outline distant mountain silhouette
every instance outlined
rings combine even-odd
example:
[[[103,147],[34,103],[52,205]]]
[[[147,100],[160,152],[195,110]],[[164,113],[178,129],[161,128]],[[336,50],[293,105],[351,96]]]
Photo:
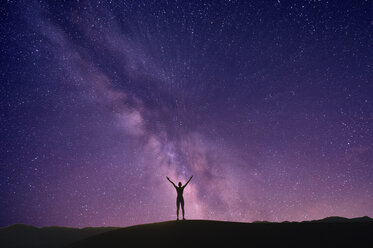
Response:
[[[74,242],[105,232],[114,230],[119,228],[117,227],[103,227],[91,228],[93,227],[78,229],[79,228],[56,227],[57,226],[38,228],[33,226],[21,224],[16,224],[4,228],[0,228],[0,247],[3,248],[17,247],[18,248],[39,248],[43,247],[47,248],[52,248],[63,247]]]
[[[355,222],[372,222],[373,220],[373,219],[367,216],[360,217],[356,218],[351,218],[351,219],[343,217],[336,216],[332,216],[319,220],[314,220],[309,222],[329,223],[338,223]]]
[[[175,248],[186,247],[301,247],[369,247],[373,242],[373,219],[366,216],[352,219],[340,217],[329,217],[320,220],[301,222],[289,222],[275,223],[260,221],[253,223],[244,223],[200,220],[174,221],[132,226],[124,228],[112,227],[75,229],[77,228],[54,227],[36,228],[36,227],[19,224],[0,229],[0,247],[4,248],[13,247],[44,247],[53,248],[62,247],[71,248],[102,247],[106,248],[119,247],[171,247]]]

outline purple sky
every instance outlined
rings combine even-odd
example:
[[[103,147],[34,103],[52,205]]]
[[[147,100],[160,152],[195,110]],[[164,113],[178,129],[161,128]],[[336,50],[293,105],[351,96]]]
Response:
[[[190,176],[195,175],[184,193],[187,219],[212,219],[250,222],[257,220],[280,221],[302,221],[337,215],[346,217],[373,216],[373,9],[371,1],[231,1],[83,1],[32,1],[8,2],[0,5],[0,82],[0,226],[23,223],[41,226],[59,225],[79,227],[90,226],[123,226],[176,219],[176,191],[165,177],[185,183]]]

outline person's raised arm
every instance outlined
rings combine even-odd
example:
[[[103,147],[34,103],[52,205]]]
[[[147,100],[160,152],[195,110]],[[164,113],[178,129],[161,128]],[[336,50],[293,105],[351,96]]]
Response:
[[[176,185],[168,178],[170,177],[166,177],[169,182],[173,184],[172,185],[176,188]]]
[[[190,181],[193,177],[192,175],[189,180],[187,182],[183,187],[186,187]]]

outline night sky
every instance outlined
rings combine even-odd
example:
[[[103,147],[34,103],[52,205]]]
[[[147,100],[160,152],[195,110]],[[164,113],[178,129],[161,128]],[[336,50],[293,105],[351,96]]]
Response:
[[[346,217],[373,216],[373,1],[232,1],[24,1],[1,1],[0,10],[0,226],[23,223],[39,226],[61,225],[74,227],[95,226],[123,226],[176,219],[176,191],[166,178],[185,183],[190,176],[195,175],[184,191],[186,219],[211,219],[250,222],[256,220],[279,221],[303,221],[338,215]]]

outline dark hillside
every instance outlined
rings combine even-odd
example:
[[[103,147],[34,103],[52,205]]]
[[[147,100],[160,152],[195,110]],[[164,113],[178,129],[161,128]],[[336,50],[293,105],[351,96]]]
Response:
[[[109,248],[114,247],[344,247],[367,247],[366,244],[373,244],[373,222],[345,222],[325,223],[321,222],[317,223],[310,222],[298,223],[241,223],[197,220],[190,221],[175,221],[158,223],[135,226],[116,230],[101,234],[78,242],[68,247],[72,248],[105,247]]]

